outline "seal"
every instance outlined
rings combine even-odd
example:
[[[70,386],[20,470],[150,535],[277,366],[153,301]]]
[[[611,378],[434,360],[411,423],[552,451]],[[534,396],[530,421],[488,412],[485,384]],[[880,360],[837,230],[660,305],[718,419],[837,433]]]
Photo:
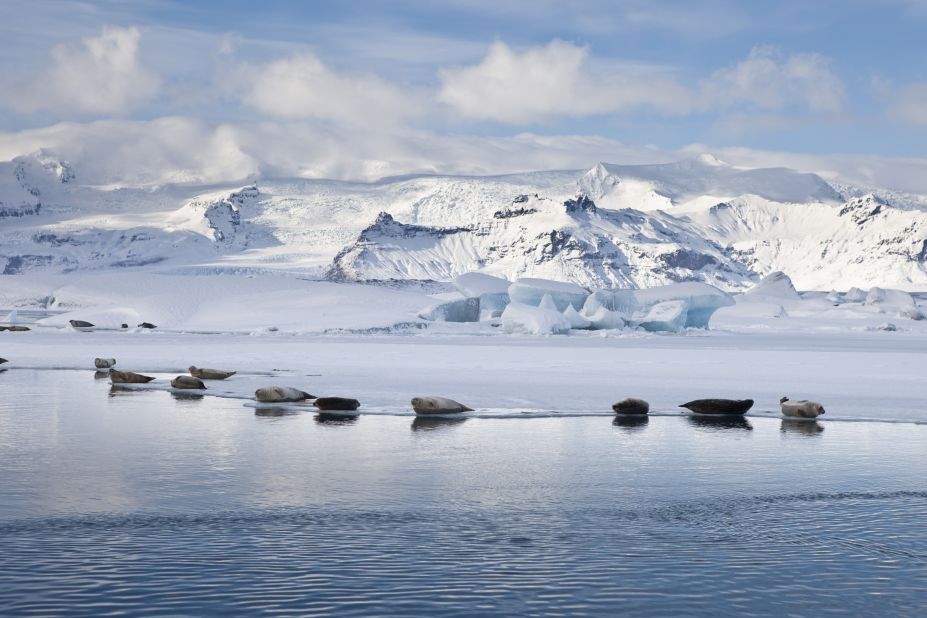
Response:
[[[694,400],[679,406],[688,409],[697,414],[736,415],[743,415],[753,406],[754,402],[752,399],[739,400],[721,399],[702,399],[698,400]]]
[[[788,417],[813,418],[825,414],[825,408],[819,403],[806,400],[791,400],[787,397],[780,398],[780,405],[783,415]]]
[[[304,391],[294,388],[274,385],[260,388],[255,391],[255,399],[260,402],[276,403],[277,402],[297,402],[315,398],[314,396]]]
[[[75,320],[71,319],[73,320],[69,320],[69,323],[72,328],[93,328],[95,324],[82,320]]]
[[[112,383],[148,383],[156,378],[148,376],[128,371],[119,371],[114,369],[110,369],[109,375]]]
[[[10,332],[26,332],[32,330],[29,327],[20,325],[11,325],[4,329]]]
[[[436,396],[424,396],[413,398],[410,402],[415,413],[420,415],[457,413],[473,411],[473,409],[452,399]]]
[[[2,366],[10,361],[7,360],[7,359],[0,357],[0,372],[6,371],[7,367]]]
[[[613,410],[616,414],[633,415],[646,415],[649,411],[649,404],[647,401],[637,398],[626,398],[612,405]]]
[[[149,329],[153,329],[157,328],[157,326],[149,322],[143,322],[139,324],[138,323],[138,328]]]
[[[205,380],[223,380],[237,373],[236,371],[229,371],[207,368],[201,368],[194,366],[190,366],[188,370],[192,376]]]
[[[312,404],[321,411],[353,411],[360,407],[360,402],[356,399],[337,397],[322,397],[315,400]]]
[[[95,368],[100,369],[105,369],[112,368],[116,363],[116,359],[112,358],[95,358],[94,362]]]
[[[202,381],[195,377],[184,375],[180,375],[173,379],[170,384],[174,388],[180,389],[201,390],[205,390],[206,387]]]

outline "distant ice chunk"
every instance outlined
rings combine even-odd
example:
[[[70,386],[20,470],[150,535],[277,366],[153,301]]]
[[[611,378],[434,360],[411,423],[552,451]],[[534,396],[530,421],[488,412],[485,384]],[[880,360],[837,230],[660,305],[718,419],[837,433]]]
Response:
[[[866,305],[877,306],[888,309],[901,310],[916,307],[915,302],[911,294],[901,290],[885,289],[878,287],[873,287],[869,291],[865,298],[864,302]]]
[[[885,289],[877,287],[873,287],[866,296],[865,304],[870,306],[877,307],[881,312],[888,313],[894,313],[902,317],[914,320],[921,320],[925,318],[924,314],[917,306],[913,296],[907,292],[901,290]]]
[[[469,298],[479,297],[484,294],[506,294],[511,283],[505,279],[477,272],[471,272],[458,276],[453,280],[453,284],[462,295]]]
[[[642,308],[647,311],[656,304],[668,301],[681,300],[687,303],[684,326],[688,328],[707,328],[712,314],[721,307],[733,306],[735,302],[731,295],[711,285],[699,282],[685,282],[634,291],[635,297]],[[645,315],[636,319],[641,322],[648,318]]]
[[[583,316],[571,305],[562,313],[566,317],[570,324],[572,329],[589,329],[592,325],[591,321]]]
[[[560,334],[570,332],[571,324],[567,317],[555,309],[543,308],[518,302],[512,302],[505,309],[501,316],[504,331],[508,333],[530,334],[537,335]]]
[[[841,304],[844,300],[844,295],[839,292],[835,290],[831,290],[826,296],[826,300],[835,304]]]
[[[600,306],[592,312],[584,312],[584,316],[590,321],[590,328],[594,330],[619,329],[626,327],[628,319],[617,311],[612,311]]]
[[[852,287],[843,297],[845,302],[861,302],[865,301],[867,295],[866,291],[856,287]]]
[[[635,294],[636,290],[594,290],[587,298],[583,306],[581,313],[588,317],[601,309],[604,309],[611,312],[616,312],[622,316],[629,317],[639,308],[639,304]]]
[[[577,310],[581,309],[589,293],[586,289],[572,283],[533,278],[520,278],[509,286],[508,291],[511,301],[537,307],[540,303],[545,294],[549,294],[559,311],[564,311],[567,306],[572,306]]]
[[[784,273],[780,271],[775,271],[766,276],[755,286],[744,294],[747,297],[768,297],[791,300],[800,300],[800,296],[789,277]]]
[[[511,284],[508,280],[481,273],[472,272],[461,275],[454,279],[453,284],[462,295],[469,298],[476,298],[480,299],[481,316],[486,318],[499,317],[511,300],[507,291]]]
[[[464,298],[466,299],[454,300],[445,302],[430,306],[418,313],[419,318],[431,321],[452,322],[478,322],[480,319],[480,298]]]
[[[654,304],[642,318],[639,322],[639,326],[650,332],[679,332],[686,326],[689,303],[684,300],[669,300]]]

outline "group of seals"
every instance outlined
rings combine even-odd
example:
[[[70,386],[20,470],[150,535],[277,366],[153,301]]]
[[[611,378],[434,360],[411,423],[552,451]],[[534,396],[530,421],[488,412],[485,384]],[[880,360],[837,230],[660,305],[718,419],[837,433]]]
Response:
[[[86,331],[95,328],[94,324],[87,321],[70,319],[69,323],[72,328]],[[154,329],[158,327],[150,322],[143,322],[137,325],[138,328],[149,329]],[[122,322],[121,329],[128,329],[128,324]]]
[[[737,400],[713,398],[695,400],[679,405],[699,415],[724,416],[742,416],[755,404],[752,399]],[[824,407],[820,403],[803,400],[794,401],[784,397],[779,401],[783,415],[789,417],[814,418],[825,413]],[[612,408],[617,415],[646,415],[649,411],[649,404],[645,400],[634,398],[627,398],[614,404]]]

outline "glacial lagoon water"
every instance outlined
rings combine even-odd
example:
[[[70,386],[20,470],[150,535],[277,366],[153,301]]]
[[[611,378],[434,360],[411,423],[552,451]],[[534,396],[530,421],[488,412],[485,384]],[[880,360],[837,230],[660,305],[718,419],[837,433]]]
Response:
[[[927,426],[908,423],[808,422],[756,417],[737,422],[671,416],[615,423],[611,417],[423,419],[373,414],[347,419],[289,410],[254,410],[231,398],[179,398],[160,391],[114,392],[90,371],[39,371],[19,369],[0,374],[0,615],[454,615],[826,615],[917,616],[927,607]]]

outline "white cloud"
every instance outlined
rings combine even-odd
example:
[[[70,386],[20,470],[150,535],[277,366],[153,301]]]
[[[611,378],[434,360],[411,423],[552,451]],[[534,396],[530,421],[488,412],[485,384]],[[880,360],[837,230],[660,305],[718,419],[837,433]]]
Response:
[[[682,113],[687,111],[691,98],[687,89],[655,70],[625,68],[593,72],[587,63],[588,49],[555,39],[546,46],[529,48],[519,53],[502,42],[495,42],[479,64],[462,68],[442,70],[441,75],[442,84],[438,99],[466,118],[521,124],[543,121],[556,116],[575,117],[622,113],[638,108],[653,108],[670,113]]]
[[[43,149],[74,164],[80,182],[89,184],[146,185],[172,182],[231,183],[258,177],[299,177],[371,180],[385,176],[412,173],[493,174],[544,169],[587,169],[599,161],[630,164],[674,161],[707,151],[730,163],[750,167],[782,166],[818,173],[844,182],[927,194],[927,159],[850,155],[821,155],[693,145],[676,151],[626,144],[600,136],[522,134],[505,137],[451,136],[407,129],[373,134],[366,130],[313,121],[293,121],[214,125],[190,118],[168,117],[147,121],[106,120],[87,123],[63,123],[40,129],[0,134],[0,161]]]
[[[762,110],[782,110],[792,108],[802,108],[815,113],[836,113],[843,109],[846,94],[843,82],[832,68],[828,59],[818,54],[794,54],[786,56],[772,47],[757,47],[752,50],[747,58],[731,67],[716,71],[701,84],[702,99],[707,108],[728,108],[746,104]]]
[[[65,116],[95,114],[119,114],[149,99],[158,89],[160,82],[159,77],[138,63],[138,49],[141,32],[135,27],[104,26],[99,36],[83,38],[79,45],[59,45],[52,49],[50,63],[31,81],[11,90],[5,98],[8,105],[19,111],[27,112],[49,110]]]
[[[906,123],[921,126],[927,126],[927,82],[911,84],[900,88],[893,92],[888,112],[892,119]]]
[[[268,115],[289,119],[310,118],[336,121],[344,124],[372,126],[378,123],[392,123],[421,112],[421,105],[414,89],[406,89],[373,75],[361,75],[341,74],[333,71],[312,54],[303,53],[261,65],[244,66],[234,85],[245,103]]]

